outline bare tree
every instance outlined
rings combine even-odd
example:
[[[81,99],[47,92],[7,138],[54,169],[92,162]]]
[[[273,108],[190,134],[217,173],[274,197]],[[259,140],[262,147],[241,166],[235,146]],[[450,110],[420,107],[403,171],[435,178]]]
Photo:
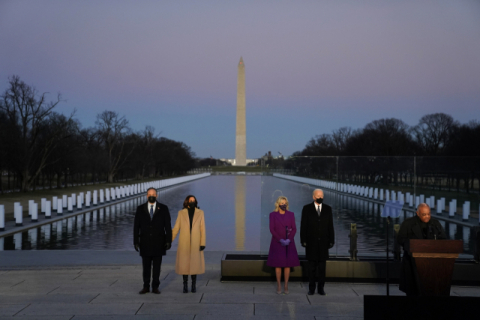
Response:
[[[305,148],[302,152],[302,155],[307,156],[327,156],[336,154],[335,145],[332,136],[329,134],[320,134],[322,135],[317,135],[308,142]]]
[[[349,139],[346,148],[347,149],[346,154],[354,156],[361,156],[365,155],[372,156],[389,156],[410,155],[415,153],[415,144],[409,133],[409,126],[401,120],[393,118],[383,119],[373,121],[367,124],[364,129],[356,132]]]
[[[124,116],[121,117],[117,112],[111,111],[105,111],[97,115],[96,124],[100,139],[102,143],[107,156],[108,165],[107,180],[109,182],[113,182],[115,176],[123,165],[134,149],[126,146],[128,140],[128,136],[131,130],[128,125],[128,120],[126,120]]]
[[[334,143],[337,150],[340,154],[344,152],[345,152],[346,148],[347,142],[353,134],[353,131],[351,127],[343,127],[341,128],[333,131],[332,136],[333,143]]]
[[[151,126],[146,126],[143,132],[138,133],[139,138],[139,142],[136,147],[140,149],[139,165],[141,169],[138,178],[143,179],[145,174],[149,175],[148,168],[154,168],[155,163],[153,155],[153,151],[154,145],[157,139],[158,135],[155,135],[155,128]]]
[[[15,153],[14,158],[16,169],[21,178],[21,190],[25,192],[29,190],[32,183],[40,174],[42,170],[47,164],[47,159],[58,143],[66,133],[68,126],[72,125],[72,120],[75,110],[69,118],[59,118],[51,111],[62,101],[59,93],[55,101],[48,102],[46,97],[47,93],[39,94],[36,89],[28,85],[17,76],[13,76],[9,78],[9,86],[0,98],[0,110],[4,111],[10,125],[11,129],[9,133],[10,143],[14,145]]]
[[[419,123],[412,129],[412,133],[418,143],[427,155],[437,155],[442,152],[447,144],[452,132],[453,127],[458,125],[451,116],[443,113],[436,113],[423,116],[419,121]]]

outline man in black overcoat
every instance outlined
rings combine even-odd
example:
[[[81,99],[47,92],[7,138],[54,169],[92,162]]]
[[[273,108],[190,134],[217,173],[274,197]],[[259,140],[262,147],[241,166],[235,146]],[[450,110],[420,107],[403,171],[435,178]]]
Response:
[[[326,268],[326,261],[329,257],[329,249],[333,247],[335,241],[332,210],[331,207],[323,203],[323,199],[324,195],[322,189],[315,189],[313,192],[313,202],[304,206],[302,211],[300,237],[302,246],[306,248],[306,257],[308,261],[309,285],[309,295],[315,294],[316,283],[318,283],[318,294],[325,295],[324,289]],[[315,275],[318,269],[318,277]]]
[[[407,296],[416,296],[421,295],[421,293],[415,261],[409,252],[405,250],[405,246],[408,242],[409,239],[447,239],[444,229],[437,219],[431,218],[430,208],[427,204],[423,203],[417,207],[417,215],[413,217],[405,219],[402,224],[399,231],[397,241],[404,249],[400,274],[399,285],[399,289],[407,294]]]
[[[167,254],[165,252],[171,248],[172,236],[171,219],[168,207],[156,201],[157,193],[155,188],[149,188],[147,191],[147,203],[138,206],[135,216],[134,225],[134,246],[136,251],[139,251],[142,258],[143,270],[143,289],[138,293],[143,294],[150,292],[150,279],[153,264],[152,289],[152,293],[160,294],[159,288],[160,282],[160,269],[162,261],[162,256]]]

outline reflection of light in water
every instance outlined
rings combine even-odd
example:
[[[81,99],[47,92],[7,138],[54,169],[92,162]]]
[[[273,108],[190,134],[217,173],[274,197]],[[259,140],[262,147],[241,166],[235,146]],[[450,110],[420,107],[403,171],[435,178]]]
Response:
[[[3,251],[4,249],[4,239],[2,236],[0,239],[0,251]]]
[[[18,233],[14,234],[13,239],[14,237],[15,250],[21,250],[22,246],[22,233]]]
[[[236,250],[241,251],[245,249],[245,224],[246,198],[245,194],[246,178],[245,176],[236,176],[235,179],[235,221],[236,237],[235,235]]]
[[[78,215],[77,218],[77,232],[81,232],[82,223],[83,221],[83,215]]]
[[[61,239],[62,231],[62,221],[57,221],[56,226],[56,234],[57,240],[60,240]]]
[[[28,232],[29,242],[30,240],[31,246],[32,248],[36,247],[37,241],[37,228],[32,228],[34,229],[29,229]]]
[[[463,240],[464,250],[467,251],[469,250],[469,243],[470,231],[470,227],[465,227],[464,225],[463,230]]]
[[[450,239],[454,239],[456,232],[457,227],[456,224],[450,223],[449,228],[449,233]]]
[[[67,218],[67,232],[68,234],[72,234],[73,226],[73,218],[69,218],[68,220]]]
[[[51,225],[45,225],[44,231],[43,231],[44,233],[45,241],[48,242],[50,241],[51,229]]]
[[[305,194],[312,193],[311,188],[309,184],[302,184],[300,190],[301,188],[301,194]]]

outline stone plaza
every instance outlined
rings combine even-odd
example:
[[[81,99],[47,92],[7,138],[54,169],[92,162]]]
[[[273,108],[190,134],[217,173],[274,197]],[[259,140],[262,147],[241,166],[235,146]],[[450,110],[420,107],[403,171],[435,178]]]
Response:
[[[386,295],[386,284],[344,283],[326,283],[327,296],[308,296],[306,283],[290,282],[288,295],[276,293],[276,283],[267,281],[247,282],[243,281],[221,282],[220,261],[225,252],[206,252],[206,273],[198,277],[197,293],[182,294],[182,277],[174,273],[175,263],[175,251],[169,251],[162,264],[160,295],[149,293],[141,296],[137,293],[142,288],[141,259],[135,251],[52,250],[31,251],[3,251],[0,255],[0,319],[47,319],[51,320],[86,319],[238,319],[329,319],[343,320],[363,318],[363,295]],[[480,296],[480,287],[453,286],[451,294],[455,296]],[[390,288],[391,295],[403,295],[394,283]]]

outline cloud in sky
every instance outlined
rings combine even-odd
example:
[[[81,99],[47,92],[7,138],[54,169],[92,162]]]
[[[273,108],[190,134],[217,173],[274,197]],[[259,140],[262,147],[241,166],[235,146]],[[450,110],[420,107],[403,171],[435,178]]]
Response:
[[[480,4],[476,1],[408,1],[248,1],[236,2],[214,1],[188,2],[168,1],[3,1],[0,5],[0,90],[4,90],[9,75],[16,74],[42,91],[60,91],[68,101],[60,107],[66,112],[76,107],[78,117],[85,126],[93,125],[95,115],[106,108],[126,115],[135,131],[151,124],[166,137],[186,142],[199,156],[234,157],[237,62],[242,55],[246,65],[247,157],[258,157],[270,150],[288,154],[301,149],[314,134],[328,133],[342,126],[363,127],[367,122],[384,117],[397,117],[412,125],[426,113],[444,112],[463,122],[480,117]]]

